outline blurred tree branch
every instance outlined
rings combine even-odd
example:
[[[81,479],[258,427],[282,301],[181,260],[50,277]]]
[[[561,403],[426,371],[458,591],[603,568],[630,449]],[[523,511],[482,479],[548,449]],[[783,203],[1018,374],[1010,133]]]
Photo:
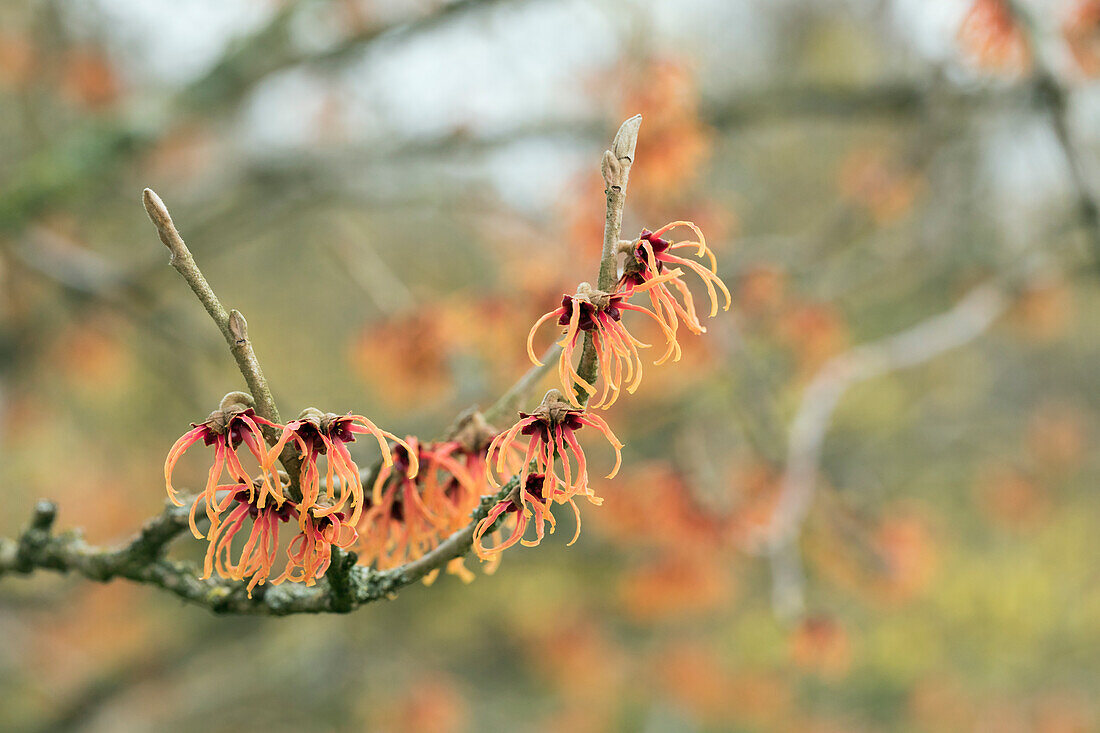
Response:
[[[931,317],[895,334],[856,347],[827,361],[806,386],[789,430],[787,454],[778,500],[770,522],[748,541],[749,550],[767,555],[773,563],[773,597],[778,615],[787,618],[801,614],[804,604],[800,583],[803,577],[796,547],[800,530],[812,504],[817,483],[822,447],[834,413],[842,397],[855,385],[897,370],[913,367],[970,342],[990,328],[1007,309],[1012,300],[1006,291],[1009,286],[999,278],[974,288],[948,311]]]
[[[1076,198],[1076,205],[1081,224],[1086,231],[1095,265],[1100,268],[1100,205],[1088,182],[1083,164],[1083,156],[1077,146],[1068,121],[1069,92],[1048,63],[1039,25],[1029,10],[1016,0],[1009,0],[1006,5],[1022,29],[1034,63],[1032,82],[1036,103],[1047,112],[1053,133],[1066,164],[1070,186]]]
[[[262,80],[279,71],[302,65],[336,64],[378,40],[396,40],[433,29],[451,20],[462,17],[474,11],[506,2],[516,3],[521,0],[455,0],[443,3],[433,3],[433,9],[418,17],[392,23],[373,25],[356,29],[329,47],[317,51],[298,48],[292,37],[293,24],[299,11],[317,4],[311,0],[300,0],[283,6],[263,28],[232,48],[210,71],[187,87],[177,102],[182,109],[201,109],[205,111],[238,101]]]

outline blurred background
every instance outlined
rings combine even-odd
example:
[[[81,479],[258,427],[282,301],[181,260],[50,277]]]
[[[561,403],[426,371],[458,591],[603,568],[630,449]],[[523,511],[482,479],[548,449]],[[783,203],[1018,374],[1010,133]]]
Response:
[[[362,412],[398,434],[438,435],[464,407],[489,404],[528,367],[522,342],[532,321],[596,272],[604,209],[598,162],[620,121],[645,115],[627,202],[624,236],[683,217],[703,226],[736,301],[701,337],[686,336],[682,363],[648,368],[640,391],[607,414],[626,446],[621,477],[598,485],[606,505],[584,508],[585,532],[569,549],[570,526],[535,549],[509,550],[498,572],[466,586],[451,576],[344,617],[219,618],[151,588],[43,575],[0,581],[0,729],[24,731],[780,731],[1091,731],[1100,723],[1100,567],[1096,562],[1096,364],[1100,362],[1100,220],[1093,195],[1100,135],[1100,3],[1093,0],[213,0],[6,0],[0,17],[0,535],[17,533],[40,495],[61,503],[60,527],[83,527],[92,543],[116,542],[162,508],[162,458],[177,436],[242,382],[217,332],[174,271],[139,201],[145,185],[160,193],[222,301],[246,313],[255,347],[286,418],[306,406]],[[203,544],[182,536],[172,553],[200,559]],[[202,480],[197,458],[180,465],[180,485]],[[610,459],[592,442],[596,470]]]

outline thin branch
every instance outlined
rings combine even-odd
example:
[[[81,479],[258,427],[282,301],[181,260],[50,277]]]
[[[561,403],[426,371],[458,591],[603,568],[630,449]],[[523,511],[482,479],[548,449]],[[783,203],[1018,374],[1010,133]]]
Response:
[[[339,219],[347,234],[347,238],[335,238],[328,249],[340,263],[348,275],[381,312],[390,315],[410,310],[416,305],[416,298],[408,287],[389,266],[370,243],[364,240],[362,231],[346,218]]]
[[[299,7],[304,3],[288,4],[274,16],[268,24],[224,56],[207,74],[187,87],[177,101],[182,110],[199,108],[208,114],[210,109],[240,100],[261,81],[282,70],[304,65],[333,64],[345,60],[376,42],[410,37],[430,31],[453,19],[461,18],[475,11],[500,4],[504,0],[454,0],[448,3],[436,4],[428,13],[402,20],[357,28],[336,43],[324,49],[306,48],[294,38]]]
[[[146,187],[143,192],[143,204],[163,243],[170,252],[170,264],[180,273],[220,330],[254,399],[256,413],[270,422],[282,424],[282,419],[248,336],[247,323],[243,315],[237,309],[227,312],[198,266],[176,227],[164,203],[154,191]],[[296,485],[301,463],[294,448],[288,444],[279,456],[290,477],[292,485]],[[280,436],[276,429],[264,426],[264,433],[269,443],[275,444]]]
[[[169,543],[188,528],[188,507],[195,497],[186,497],[183,506],[176,506],[169,503],[161,514],[149,520],[131,540],[115,548],[99,548],[87,545],[78,529],[57,536],[52,532],[59,508],[52,502],[42,499],[35,504],[29,524],[17,540],[0,539],[0,576],[10,572],[27,574],[38,568],[61,570],[74,570],[94,580],[105,581],[117,576],[130,576],[138,567],[160,560]]]
[[[776,576],[775,582],[785,584],[773,594],[782,600],[782,607],[776,609],[784,614],[802,606],[800,589],[792,589],[790,580],[801,577],[801,572],[789,566],[799,558],[793,548],[814,498],[823,444],[835,410],[843,396],[855,385],[896,370],[913,367],[970,342],[990,328],[1005,311],[1010,303],[1002,284],[994,282],[977,286],[952,308],[903,331],[855,348],[826,362],[806,387],[789,431],[786,465],[780,484],[780,495],[769,524],[750,540],[748,550],[769,555],[783,568],[782,577]]]
[[[147,187],[143,193],[143,203],[150,218],[156,227],[161,241],[170,250],[170,263],[186,281],[222,333],[256,402],[255,409],[260,416],[277,424],[282,422],[263,373],[248,338],[246,321],[240,311],[227,312],[196,263],[190,251],[176,228],[166,207],[158,195]]]
[[[605,151],[601,168],[605,183],[606,206],[604,236],[597,286],[599,290],[607,292],[614,290],[618,274],[616,256],[619,242],[629,174],[634,160],[637,140],[642,119],[641,115],[636,115],[622,124],[614,138],[611,150]],[[595,384],[598,369],[596,352],[591,333],[587,333],[577,371],[578,375],[589,384]],[[583,405],[587,400],[587,393],[579,384],[574,387],[577,398]]]
[[[1010,12],[1025,32],[1025,38],[1035,65],[1033,80],[1035,95],[1038,102],[1048,113],[1053,133],[1066,162],[1070,185],[1074,193],[1081,222],[1086,230],[1095,263],[1100,268],[1100,204],[1089,186],[1082,162],[1083,158],[1073,138],[1068,119],[1068,103],[1069,93],[1047,61],[1041,41],[1041,31],[1035,17],[1019,2],[1012,0],[1006,4]]]
[[[1069,127],[1067,115],[1068,103],[1066,90],[1050,73],[1040,76],[1036,83],[1040,99],[1047,108],[1051,119],[1051,124],[1061,151],[1065,157],[1071,185],[1076,197],[1076,204],[1081,221],[1087,232],[1094,260],[1100,267],[1100,205],[1089,187],[1082,164],[1082,158],[1077,149]]]
[[[30,574],[39,569],[78,574],[95,581],[106,582],[118,577],[164,589],[184,600],[217,613],[282,616],[297,613],[345,613],[388,596],[470,551],[474,529],[487,515],[491,507],[515,489],[519,479],[513,478],[494,494],[484,496],[466,528],[454,533],[422,558],[384,572],[354,564],[353,553],[333,555],[343,563],[338,584],[327,582],[309,586],[293,583],[259,586],[249,599],[243,583],[215,577],[202,579],[193,565],[165,560],[162,555],[169,540],[187,530],[187,508],[171,506],[151,521],[133,540],[117,548],[101,548],[87,545],[77,530],[54,536],[51,532],[57,509],[51,502],[41,501],[36,506],[29,525],[18,540],[0,539],[0,577],[10,573]]]
[[[497,421],[510,417],[535,388],[544,375],[548,373],[557,360],[562,348],[559,344],[554,343],[540,356],[541,366],[533,366],[492,405],[483,413],[483,417],[490,425],[494,425]]]

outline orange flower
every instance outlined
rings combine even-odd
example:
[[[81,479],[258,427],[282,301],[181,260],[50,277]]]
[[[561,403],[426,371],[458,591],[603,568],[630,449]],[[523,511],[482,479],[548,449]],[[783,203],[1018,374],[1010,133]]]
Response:
[[[604,387],[599,399],[593,404],[593,408],[608,408],[615,402],[625,381],[627,391],[633,393],[642,379],[642,365],[638,349],[649,347],[629,333],[621,321],[623,309],[642,312],[654,319],[661,326],[669,340],[674,343],[674,335],[657,315],[645,308],[625,303],[630,294],[610,293],[593,289],[589,283],[581,283],[575,296],[563,295],[561,307],[547,313],[538,319],[529,333],[527,343],[528,356],[534,364],[542,366],[533,349],[534,335],[541,325],[552,318],[558,318],[558,324],[566,327],[561,340],[562,351],[559,359],[558,376],[570,404],[580,407],[572,386],[576,384],[591,396],[595,395],[597,387],[581,377],[573,365],[574,357],[582,333],[590,334],[596,350],[597,360]]]
[[[518,542],[528,546],[537,546],[545,536],[545,526],[549,522],[551,534],[555,528],[555,521],[550,509],[554,497],[546,494],[545,477],[541,474],[529,473],[506,498],[496,504],[478,524],[473,535],[473,548],[480,559],[490,560]],[[514,528],[508,538],[495,547],[485,548],[483,542],[484,536],[503,515],[515,517]],[[534,541],[522,539],[532,518],[537,536]],[[577,534],[569,544],[575,542],[579,533],[580,523],[578,511],[577,516]],[[573,510],[577,512],[576,504],[570,500]]]
[[[1027,447],[1030,453],[1043,468],[1049,470],[1071,470],[1077,468],[1088,453],[1089,438],[1087,430],[1087,419],[1085,413],[1071,404],[1050,402],[1039,406],[1032,414],[1029,420],[1027,436]]]
[[[842,313],[834,305],[796,302],[790,302],[779,318],[775,328],[778,337],[793,353],[798,369],[802,376],[808,376],[817,370],[828,360],[842,351],[849,342],[848,328]]]
[[[1021,470],[998,461],[980,469],[974,488],[974,495],[979,509],[993,522],[1012,530],[1025,531],[1042,525],[1050,513],[1051,498],[1044,486]]]
[[[492,488],[501,488],[496,476],[507,468],[516,476],[514,469],[510,469],[511,450],[520,434],[531,436],[519,471],[517,484],[509,496],[497,503],[475,529],[475,550],[482,559],[488,559],[520,541],[527,546],[537,545],[544,537],[544,526],[548,522],[553,532],[555,522],[550,510],[553,503],[570,505],[576,518],[576,532],[569,544],[573,544],[579,536],[581,524],[579,510],[574,500],[577,495],[585,496],[592,504],[601,505],[603,500],[595,495],[588,483],[586,459],[574,433],[585,425],[598,429],[608,440],[616,452],[616,464],[607,478],[612,478],[618,471],[621,461],[621,444],[603,420],[582,410],[572,409],[558,390],[550,390],[538,408],[532,414],[520,413],[521,418],[512,428],[496,437],[489,446],[487,478]],[[516,523],[509,538],[496,548],[486,549],[482,543],[483,536],[491,531],[500,517],[506,513],[516,515]],[[521,540],[532,516],[536,523],[536,541]],[[561,463],[561,477],[557,473],[556,461]]]
[[[708,511],[702,506],[680,472],[666,462],[653,461],[634,465],[624,482],[608,485],[609,502],[607,511],[601,512],[599,519],[604,537],[617,545],[634,550],[639,547],[653,548],[662,556],[678,553],[695,556],[712,556],[728,547],[729,520],[719,513]],[[660,512],[649,511],[654,506],[662,507]]]
[[[295,442],[302,458],[300,478],[302,519],[304,530],[305,510],[317,507],[321,497],[320,472],[317,463],[321,454],[326,456],[326,487],[330,504],[319,511],[319,516],[342,511],[350,501],[350,524],[357,523],[363,508],[363,490],[359,468],[346,447],[358,434],[370,434],[377,442],[387,467],[393,462],[386,439],[394,441],[408,449],[407,445],[393,434],[380,429],[371,421],[361,415],[324,413],[314,408],[305,408],[297,419],[286,425],[280,438],[267,454],[266,467],[272,471],[280,453],[292,438]],[[406,469],[409,477],[416,476],[418,467],[414,452],[413,459]],[[340,490],[338,500],[335,493],[338,477]]]
[[[453,354],[452,341],[445,322],[449,310],[435,303],[422,303],[415,309],[368,325],[351,349],[351,357],[359,374],[372,384],[385,384],[386,388],[377,392],[377,397],[387,404],[406,407],[430,404],[446,397],[452,388],[450,366]]]
[[[629,254],[620,283],[620,290],[629,297],[637,292],[648,291],[654,312],[674,337],[681,319],[692,333],[700,334],[706,331],[696,312],[693,297],[682,277],[685,268],[699,275],[707,289],[711,305],[710,317],[716,316],[719,308],[718,290],[722,292],[725,301],[724,310],[728,310],[732,302],[729,291],[717,275],[717,265],[713,252],[708,248],[702,231],[692,222],[678,221],[667,224],[654,232],[644,229],[637,239],[625,246]],[[685,227],[691,230],[698,239],[675,242],[663,239],[662,235],[677,227]],[[697,256],[709,260],[709,268],[697,262],[677,255],[673,251],[693,247]],[[658,363],[668,358],[676,349],[674,360],[679,359],[679,349],[673,337],[669,350]],[[679,293],[683,303],[678,301],[669,288],[670,283]],[[668,265],[677,269],[665,271]]]
[[[381,569],[390,569],[419,558],[439,545],[443,540],[469,523],[471,514],[478,506],[486,479],[486,447],[496,432],[475,412],[458,423],[452,440],[426,444],[409,435],[403,444],[392,447],[392,465],[380,467],[366,511],[359,524],[361,540],[358,549],[361,558]],[[475,577],[459,557],[447,563],[446,570],[468,583]],[[415,456],[420,468],[414,478],[406,475],[411,456]],[[518,456],[524,455],[517,445],[508,466],[518,468]],[[425,585],[434,582],[439,571],[435,570],[424,578]],[[485,568],[485,572],[494,572],[497,566],[494,562]]]
[[[193,428],[178,439],[169,451],[164,468],[167,494],[176,507],[182,505],[172,484],[172,474],[178,461],[189,448],[201,440],[208,446],[214,445],[214,460],[208,472],[207,482],[200,498],[205,501],[208,516],[212,523],[216,522],[221,504],[216,499],[216,492],[224,487],[219,485],[223,472],[227,472],[234,483],[248,489],[250,500],[257,499],[252,479],[244,469],[236,452],[242,442],[256,459],[261,468],[261,479],[257,506],[263,508],[269,495],[280,505],[284,500],[278,476],[272,469],[269,474],[266,458],[266,447],[260,425],[276,428],[282,427],[257,416],[252,408],[253,398],[244,392],[231,392],[224,396],[218,409],[214,411],[201,424],[192,424]],[[196,526],[195,512],[199,499],[192,504],[189,521],[194,536],[201,539],[203,535]]]
[[[316,580],[324,576],[330,564],[333,545],[345,549],[356,542],[358,536],[346,513],[316,506],[302,511],[299,518],[301,531],[291,542],[287,550],[288,563],[283,573],[273,583],[277,584],[287,580],[315,585]]]
[[[988,69],[1011,72],[1021,72],[1030,65],[1031,53],[1027,39],[1007,0],[975,0],[959,28],[958,35],[959,41],[980,65]]]
[[[487,478],[490,486],[499,489],[501,485],[495,474],[504,472],[509,462],[509,451],[520,434],[531,437],[519,474],[520,485],[524,486],[533,461],[536,472],[544,474],[550,485],[546,494],[562,503],[579,494],[598,504],[603,501],[594,495],[588,483],[587,465],[585,455],[574,433],[584,426],[590,426],[604,435],[615,451],[616,464],[606,478],[614,478],[621,464],[621,449],[623,445],[614,435],[604,420],[584,410],[573,409],[557,389],[548,391],[540,405],[531,414],[519,412],[521,419],[507,431],[497,436],[490,444],[487,455],[488,467]],[[561,462],[562,477],[556,470],[555,461]]]
[[[1063,27],[1063,32],[1067,45],[1082,73],[1090,77],[1100,74],[1100,0],[1079,0]]]
[[[700,98],[696,76],[691,68],[680,59],[671,57],[656,57],[639,60],[632,53],[625,63],[623,78],[611,80],[627,91],[618,109],[624,118],[640,112],[645,119],[646,133],[638,141],[631,187],[646,209],[672,197],[682,198],[691,191],[692,185],[698,178],[704,161],[713,147],[714,132],[701,121],[699,109]]]
[[[920,179],[904,169],[898,161],[892,160],[887,151],[880,148],[857,147],[846,155],[839,169],[838,182],[841,193],[855,204],[865,209],[878,224],[888,224],[899,220],[911,211],[921,188]]]
[[[421,448],[420,459],[421,470],[418,476],[425,495],[429,497],[431,505],[443,522],[443,528],[449,532],[460,530],[469,520],[470,515],[478,505],[484,483],[484,447],[476,454],[467,454],[463,445],[458,440],[432,444]],[[471,466],[476,473],[470,471]]]
[[[729,557],[718,553],[707,554],[678,551],[673,550],[665,556],[651,559],[624,573],[618,584],[618,597],[623,613],[633,621],[645,624],[694,617],[728,607],[735,587]]]
[[[363,560],[374,562],[379,569],[393,568],[421,556],[437,546],[450,520],[445,514],[447,506],[443,501],[446,490],[436,476],[441,461],[458,471],[464,479],[468,479],[463,469],[447,457],[438,456],[421,445],[416,437],[410,436],[392,449],[392,455],[380,469],[374,483],[370,504],[358,525],[363,542],[358,547]],[[423,465],[423,469],[410,476],[411,465]]]
[[[109,59],[99,49],[88,47],[70,51],[64,55],[63,60],[61,87],[65,95],[73,101],[89,109],[98,109],[114,103],[119,97],[122,91],[118,76]]]
[[[785,272],[776,265],[768,264],[761,264],[748,269],[741,277],[737,286],[739,311],[756,316],[774,312],[784,302],[787,276]]]
[[[255,586],[262,584],[269,578],[275,560],[278,545],[279,525],[288,521],[295,513],[295,504],[290,501],[284,501],[278,506],[272,504],[265,507],[259,507],[254,492],[242,485],[218,487],[231,490],[216,507],[215,513],[218,517],[231,506],[236,505],[224,519],[216,519],[209,532],[209,545],[205,557],[203,578],[209,578],[214,570],[222,577],[237,580],[250,579],[247,588],[250,597]],[[254,522],[237,564],[231,560],[233,541],[249,518]]]
[[[818,615],[805,618],[793,632],[790,639],[790,652],[792,660],[801,668],[829,679],[836,679],[844,676],[850,667],[851,653],[848,635],[843,627],[830,617]]]

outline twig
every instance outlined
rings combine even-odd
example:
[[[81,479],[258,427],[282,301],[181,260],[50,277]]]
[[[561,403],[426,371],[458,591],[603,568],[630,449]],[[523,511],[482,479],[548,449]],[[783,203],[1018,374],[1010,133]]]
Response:
[[[258,587],[250,599],[243,583],[215,577],[202,579],[193,565],[165,560],[162,555],[168,541],[187,529],[187,508],[172,506],[148,523],[137,537],[116,549],[88,546],[77,531],[53,536],[51,530],[57,507],[49,502],[38,502],[29,525],[18,540],[0,539],[0,577],[9,573],[29,574],[39,569],[76,573],[94,581],[105,582],[117,577],[161,588],[184,600],[217,613],[282,616],[297,613],[345,613],[371,602],[383,599],[471,550],[473,530],[493,506],[515,488],[519,479],[513,478],[496,493],[483,497],[468,526],[453,534],[424,557],[383,573],[354,563],[352,553],[333,554],[343,562],[337,584],[330,582],[309,586],[294,583]]]
[[[256,402],[255,409],[260,416],[277,424],[282,422],[267,383],[248,338],[246,321],[240,311],[227,312],[199,268],[175,226],[168,211],[160,197],[150,189],[146,188],[143,193],[143,203],[150,218],[156,227],[161,240],[171,253],[170,263],[183,277],[222,333]]]
[[[334,241],[330,246],[330,251],[345,269],[347,274],[371,300],[377,309],[387,315],[391,315],[412,309],[416,303],[416,299],[408,287],[368,243],[359,239],[363,235],[358,231],[353,231],[349,223],[349,237],[356,237],[354,244],[350,240]]]
[[[638,135],[642,119],[641,115],[636,115],[623,123],[614,137],[611,150],[605,151],[601,168],[605,184],[606,207],[604,237],[597,286],[599,290],[610,292],[615,288],[618,273],[616,256],[620,235],[629,175],[634,159]],[[589,384],[594,384],[598,369],[596,352],[591,333],[587,333],[577,371],[578,375]],[[587,401],[587,392],[578,384],[574,388],[578,400],[583,404]]]
[[[1074,141],[1068,121],[1068,92],[1046,60],[1040,38],[1041,32],[1035,17],[1019,2],[1011,0],[1007,4],[1009,11],[1023,29],[1035,66],[1033,77],[1034,90],[1038,101],[1047,111],[1056,140],[1066,161],[1070,184],[1075,196],[1080,219],[1087,232],[1095,264],[1100,268],[1100,206],[1087,181],[1080,154]]]
[[[164,203],[154,191],[146,187],[143,192],[143,204],[163,243],[170,250],[170,263],[183,277],[220,330],[255,401],[256,413],[270,422],[283,423],[280,414],[248,337],[247,323],[242,313],[236,310],[227,312],[196,263],[190,251],[176,228]],[[294,448],[289,443],[279,456],[290,477],[295,486],[300,468],[300,461]],[[276,429],[264,426],[265,437],[272,445],[278,441],[280,435]]]
[[[28,526],[16,541],[0,538],[0,576],[10,572],[27,574],[38,568],[61,570],[75,570],[94,580],[106,581],[116,576],[127,576],[140,566],[148,564],[161,558],[170,542],[188,528],[188,507],[195,497],[187,497],[182,507],[168,504],[162,514],[150,519],[130,541],[115,548],[98,548],[87,545],[78,530],[55,536],[52,532],[58,509],[54,503],[43,499],[36,503]]]
[[[789,431],[786,465],[780,484],[780,495],[769,524],[749,541],[748,551],[761,552],[778,559],[785,572],[774,581],[785,584],[784,589],[776,589],[775,598],[783,597],[782,613],[801,607],[801,589],[792,589],[790,580],[801,577],[801,572],[790,568],[791,563],[799,560],[793,547],[813,500],[823,444],[834,412],[844,394],[854,385],[893,371],[924,363],[945,352],[964,345],[985,332],[1007,309],[1009,301],[1000,283],[987,283],[975,288],[947,312],[936,315],[906,330],[857,347],[828,361],[806,387]]]
[[[294,40],[294,30],[299,19],[295,3],[287,4],[266,26],[229,52],[204,76],[188,86],[177,101],[183,112],[190,108],[200,108],[208,114],[211,108],[244,98],[251,89],[274,73],[301,65],[333,64],[349,57],[376,42],[410,37],[433,30],[453,19],[458,19],[480,9],[500,4],[504,0],[456,0],[446,3],[434,4],[429,13],[395,22],[366,26],[355,30],[335,44],[322,49],[304,49]]]
[[[473,535],[478,523],[487,516],[490,508],[509,495],[518,484],[518,478],[513,477],[495,494],[482,497],[479,507],[472,515],[472,521],[464,528],[454,533],[431,551],[416,560],[410,562],[384,575],[392,575],[401,580],[403,586],[415,582],[451,561],[468,553],[473,543]]]
[[[1100,207],[1087,182],[1083,166],[1069,127],[1067,116],[1067,92],[1057,81],[1053,75],[1045,73],[1036,82],[1039,97],[1048,109],[1053,129],[1061,151],[1065,157],[1071,185],[1077,199],[1076,203],[1081,221],[1086,229],[1094,259],[1100,267]]]
[[[517,382],[483,413],[483,417],[491,425],[515,412],[524,399],[528,397],[541,379],[550,369],[559,356],[562,347],[555,342],[540,356],[541,366],[532,366],[527,371]]]

